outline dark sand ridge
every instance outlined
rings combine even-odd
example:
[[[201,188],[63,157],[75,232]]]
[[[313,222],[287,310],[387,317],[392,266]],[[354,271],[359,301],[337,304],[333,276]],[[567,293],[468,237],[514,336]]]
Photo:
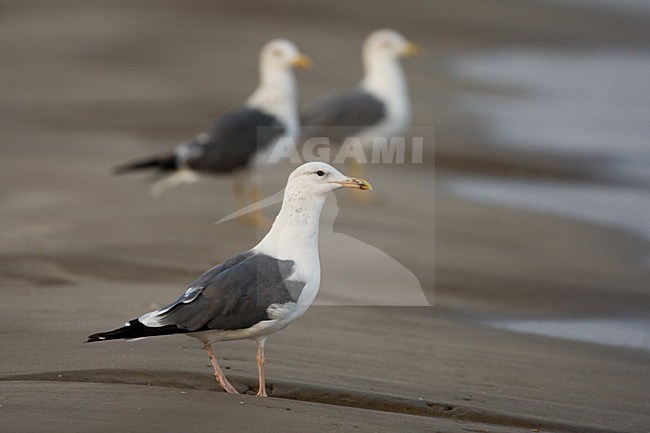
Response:
[[[632,46],[647,42],[650,27],[643,17],[517,2],[465,3],[407,2],[396,8],[374,1],[368,15],[359,13],[366,3],[329,3],[327,7],[294,2],[291,15],[273,8],[242,3],[214,6],[211,2],[105,3],[71,2],[55,6],[22,2],[3,6],[0,45],[5,61],[0,72],[3,84],[0,189],[0,288],[3,298],[0,326],[2,350],[0,431],[105,431],[147,429],[179,431],[191,420],[194,431],[266,429],[272,431],[432,431],[522,431],[522,426],[562,431],[644,431],[648,424],[648,354],[485,329],[460,320],[466,316],[497,313],[515,316],[621,314],[648,311],[647,272],[640,264],[648,246],[629,235],[559,218],[475,204],[435,192],[431,165],[416,168],[372,167],[368,173],[380,194],[375,205],[362,207],[342,196],[336,229],[383,250],[415,272],[436,308],[316,307],[296,324],[270,340],[268,375],[276,393],[299,401],[229,397],[214,390],[207,359],[195,341],[173,337],[129,344],[83,345],[87,333],[109,328],[175,296],[197,274],[215,262],[253,245],[260,234],[234,224],[210,225],[232,209],[228,179],[207,181],[152,200],[142,179],[112,179],[108,172],[112,165],[149,152],[166,149],[203,128],[217,114],[238,104],[255,85],[255,52],[269,36],[289,36],[315,58],[317,68],[299,77],[302,102],[359,79],[358,46],[365,33],[384,24],[400,29],[427,48],[427,57],[406,65],[414,95],[414,124],[436,124],[437,165],[462,170],[557,175],[557,160],[500,153],[480,141],[481,125],[446,103],[451,93],[477,85],[457,80],[443,65],[454,53],[506,46]],[[248,341],[220,345],[217,351],[229,373],[245,389],[255,381],[254,347]],[[434,404],[432,417],[357,409],[370,401],[380,405],[391,401],[404,411],[417,400]],[[280,188],[290,167],[275,167],[267,193]],[[308,403],[316,398],[337,398],[347,407]],[[354,289],[372,296],[373,280],[380,273]],[[577,175],[570,161],[561,167],[568,177]],[[455,173],[437,171],[438,181]],[[486,92],[517,92],[490,88]]]
[[[585,433],[607,431],[603,429],[592,429],[576,423],[564,422],[538,417],[528,417],[502,411],[488,410],[467,405],[457,405],[428,401],[421,398],[411,399],[397,396],[295,382],[287,381],[277,381],[270,388],[270,396],[281,399],[294,400],[348,408],[352,408],[448,420],[467,421],[501,427],[516,427],[529,428],[534,425],[538,429]],[[214,382],[206,381],[205,374],[192,374],[181,371],[144,371],[99,369],[10,376],[0,379],[10,382],[36,382],[42,385],[49,382],[140,385],[195,390],[214,391]],[[256,390],[248,379],[234,376],[233,384],[244,394],[255,395]]]

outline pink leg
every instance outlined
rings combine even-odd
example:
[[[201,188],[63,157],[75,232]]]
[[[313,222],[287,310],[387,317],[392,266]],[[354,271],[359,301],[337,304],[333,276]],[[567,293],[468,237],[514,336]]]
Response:
[[[267,397],[265,385],[264,366],[265,360],[264,353],[264,349],[266,338],[261,338],[257,340],[258,349],[257,347],[257,359],[259,378],[259,388],[257,396],[263,397]]]
[[[211,343],[205,343],[204,349],[207,351],[209,356],[215,372],[215,377],[217,381],[220,385],[226,392],[234,394],[238,394],[238,392],[228,381],[220,368],[216,358],[213,353],[211,347]]]

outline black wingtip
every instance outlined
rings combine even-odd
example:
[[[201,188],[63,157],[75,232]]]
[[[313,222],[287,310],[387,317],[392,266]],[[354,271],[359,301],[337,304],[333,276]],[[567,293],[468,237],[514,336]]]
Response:
[[[149,327],[144,325],[137,319],[135,319],[130,321],[123,327],[110,331],[102,332],[90,335],[87,339],[87,343],[102,341],[121,339],[132,339],[182,333],[186,333],[189,331],[180,329],[175,325],[168,325],[157,327]]]
[[[136,318],[122,327],[114,330],[96,333],[91,335],[87,337],[86,343],[118,339],[124,339],[133,338],[132,334],[135,332],[136,333],[146,327],[140,323]]]
[[[120,175],[135,171],[150,169],[156,169],[162,171],[168,171],[175,170],[177,167],[176,157],[173,153],[168,155],[165,155],[136,161],[113,167],[112,172],[115,175]]]
[[[100,341],[104,341],[106,338],[101,336],[100,334],[94,334],[87,337],[86,343],[88,343]]]

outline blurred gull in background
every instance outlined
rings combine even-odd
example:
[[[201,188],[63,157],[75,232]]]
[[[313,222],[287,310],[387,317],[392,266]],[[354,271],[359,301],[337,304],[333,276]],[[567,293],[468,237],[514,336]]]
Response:
[[[364,78],[358,85],[346,91],[321,98],[312,103],[301,113],[302,135],[304,139],[319,137],[327,137],[332,144],[341,144],[349,137],[358,139],[365,150],[373,144],[373,138],[378,137],[389,139],[393,136],[403,134],[410,120],[410,104],[406,80],[400,62],[400,57],[415,56],[419,48],[396,31],[384,29],[373,32],[366,38],[363,47]],[[362,174],[360,165],[356,161],[348,160],[352,162],[350,169],[352,174],[358,176]]]
[[[197,172],[213,174],[234,174],[234,191],[238,209],[244,205],[244,182],[247,174],[250,179],[250,196],[252,203],[259,200],[258,180],[249,173],[251,169],[265,162],[274,145],[281,140],[294,138],[300,133],[296,104],[297,91],[292,67],[308,68],[311,63],[310,59],[299,52],[295,44],[287,40],[277,39],[266,44],[260,52],[260,85],[240,109],[228,113],[217,119],[209,129],[192,140],[179,145],[173,152],[136,161],[117,167],[114,171],[119,174],[138,170],[153,169],[167,175],[153,185],[152,191],[156,196],[166,189],[184,183],[191,183],[198,180]],[[259,225],[266,223],[258,210],[253,215],[253,221]]]

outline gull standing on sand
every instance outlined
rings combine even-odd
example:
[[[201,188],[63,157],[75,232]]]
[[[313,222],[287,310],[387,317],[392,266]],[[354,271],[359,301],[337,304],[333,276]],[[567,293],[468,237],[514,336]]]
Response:
[[[418,47],[396,31],[384,29],[371,33],[366,39],[363,45],[363,57],[364,77],[358,85],[344,92],[324,97],[310,104],[301,114],[302,135],[303,139],[315,137],[328,137],[332,144],[341,144],[349,137],[359,139],[365,151],[372,147],[374,137],[388,138],[402,134],[410,121],[410,104],[406,80],[400,61],[400,57],[408,57],[417,55],[419,51]],[[351,161],[350,169],[353,175],[362,174],[362,167],[355,161]]]
[[[215,121],[209,130],[178,146],[173,152],[136,161],[114,168],[117,174],[146,169],[153,169],[169,175],[156,182],[151,190],[156,196],[167,188],[183,183],[192,183],[198,179],[197,172],[212,174],[235,174],[234,191],[238,209],[244,205],[243,191],[245,175],[254,167],[265,162],[275,143],[283,139],[295,139],[299,134],[299,123],[296,104],[297,92],[292,67],[308,68],[311,64],[310,59],[299,52],[295,44],[288,40],[277,39],[269,42],[262,48],[259,61],[260,73],[260,82],[258,87],[241,108],[224,115]],[[259,198],[258,182],[249,175],[251,202],[257,202]],[[253,216],[256,222],[261,222],[261,213],[257,212]]]
[[[266,396],[264,369],[264,349],[266,340],[269,335],[282,329],[305,313],[317,294],[320,284],[320,267],[318,247],[319,220],[322,208],[329,193],[343,187],[364,190],[372,190],[368,181],[345,176],[326,163],[310,162],[299,167],[289,176],[281,209],[267,235],[252,249],[228,259],[204,273],[177,299],[166,307],[143,315],[126,323],[121,329],[89,335],[88,342],[118,339],[130,339],[173,334],[187,334],[202,341],[212,363],[217,381],[226,392],[233,393],[238,392],[226,379],[212,351],[212,343],[231,340],[254,339],[257,343],[257,359],[259,378],[258,396]]]

